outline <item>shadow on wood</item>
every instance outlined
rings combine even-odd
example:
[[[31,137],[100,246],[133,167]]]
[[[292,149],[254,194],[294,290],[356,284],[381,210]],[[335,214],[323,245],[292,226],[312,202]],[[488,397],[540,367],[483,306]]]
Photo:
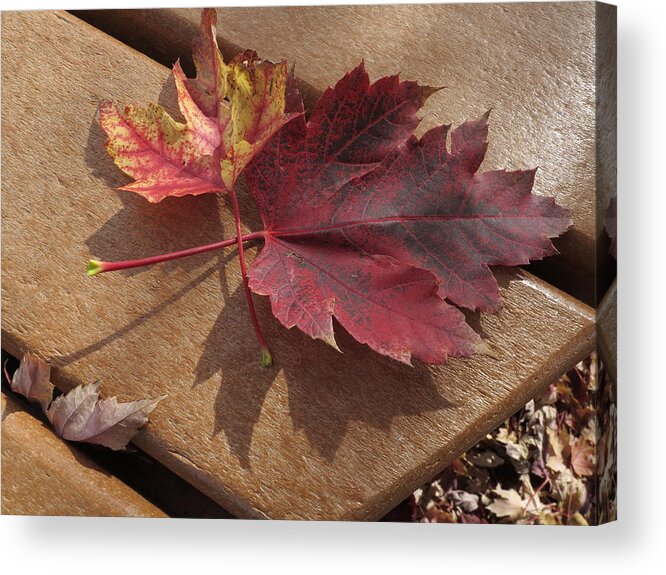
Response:
[[[394,417],[429,412],[452,406],[440,393],[434,384],[431,368],[421,364],[409,367],[369,351],[367,347],[355,341],[337,324],[336,334],[342,354],[321,341],[313,340],[298,330],[284,328],[272,316],[267,298],[255,298],[260,322],[264,328],[275,357],[274,367],[264,368],[259,365],[256,348],[235,346],[233,334],[238,317],[247,313],[243,289],[237,289],[225,304],[205,342],[204,351],[196,366],[194,386],[215,376],[219,377],[220,385],[215,404],[216,413],[214,434],[224,431],[231,450],[245,468],[250,466],[249,455],[253,429],[261,414],[266,395],[271,385],[280,372],[284,374],[288,392],[289,415],[295,430],[303,430],[312,446],[327,460],[332,461],[350,422],[359,421],[387,432]],[[249,366],[240,374],[235,366]]]

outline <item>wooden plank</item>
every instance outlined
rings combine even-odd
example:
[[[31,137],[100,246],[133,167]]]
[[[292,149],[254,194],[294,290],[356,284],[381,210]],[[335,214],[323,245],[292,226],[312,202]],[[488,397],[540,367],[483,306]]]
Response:
[[[614,28],[606,18],[599,39],[606,39],[603,64],[596,68],[597,21],[594,2],[565,3],[463,4],[372,6],[336,6],[218,9],[220,42],[228,58],[243,48],[254,48],[261,56],[293,62],[310,108],[320,92],[364,59],[372,78],[401,72],[403,77],[446,88],[431,97],[423,111],[422,131],[438,123],[458,124],[492,109],[487,168],[539,168],[535,188],[536,193],[555,196],[561,204],[573,210],[574,227],[556,243],[562,254],[531,265],[530,270],[589,304],[595,303],[595,278],[604,280],[601,296],[609,283],[605,269],[608,264],[607,241],[603,229],[603,213],[614,185],[614,144],[613,97],[596,103],[604,109],[598,118],[595,109],[595,78],[605,86],[614,87]],[[82,17],[169,66],[179,58],[190,62],[191,40],[197,32],[199,13],[197,9],[86,11]],[[597,207],[594,194],[598,186],[600,195]],[[595,258],[596,243],[604,246]],[[603,139],[597,140],[597,128]]]
[[[2,515],[42,515],[156,517],[167,517],[164,513],[114,476],[109,474],[74,446],[60,439],[45,425],[25,410],[17,400],[2,393]]]
[[[173,110],[173,89],[168,70],[65,13],[4,13],[2,33],[3,129],[2,133],[3,253],[2,279],[3,345],[17,357],[28,349],[52,360],[55,383],[64,389],[102,377],[105,391],[126,400],[167,393],[135,443],[233,513],[245,517],[332,519],[377,519],[594,348],[594,320],[592,310],[523,271],[498,270],[504,306],[500,314],[471,317],[494,354],[452,361],[446,367],[404,367],[339,334],[343,355],[295,330],[286,330],[272,318],[267,299],[257,298],[258,314],[277,360],[273,369],[261,369],[243,295],[235,252],[203,255],[143,270],[86,278],[82,270],[91,254],[103,259],[128,258],[196,245],[232,235],[234,225],[224,201],[210,195],[149,204],[141,198],[109,189],[126,181],[105,154],[102,134],[93,117],[100,97],[139,103],[159,100]],[[239,191],[250,230],[259,224],[244,193]]]
[[[617,383],[617,281],[614,281],[597,310],[597,342],[599,355],[607,370],[612,381]]]

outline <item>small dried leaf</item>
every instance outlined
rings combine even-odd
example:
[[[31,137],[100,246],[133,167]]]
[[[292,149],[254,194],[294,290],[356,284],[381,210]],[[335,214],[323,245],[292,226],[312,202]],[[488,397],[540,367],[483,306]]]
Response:
[[[515,433],[507,427],[500,427],[495,433],[494,440],[504,444],[506,444],[510,442],[514,443],[517,441],[517,437]]]
[[[551,470],[558,473],[567,468],[564,462],[566,454],[565,450],[569,443],[569,436],[566,430],[563,427],[559,432],[555,429],[549,428],[547,429],[548,443],[548,448],[547,467]]]
[[[487,508],[499,518],[506,518],[515,521],[524,515],[525,507],[525,503],[517,492],[513,489],[506,490],[499,487],[493,491],[497,497]]]
[[[462,512],[467,513],[471,513],[477,510],[479,505],[479,495],[475,494],[472,494],[462,490],[452,490],[447,493],[447,496],[453,505]]]
[[[595,453],[594,446],[581,437],[571,446],[571,461],[574,472],[581,477],[593,475],[596,467],[595,462]]]
[[[584,526],[588,526],[589,524],[585,518],[580,512],[576,512],[569,518],[567,524],[569,525]]]
[[[537,518],[537,523],[541,525],[559,525],[558,517],[553,513],[553,511],[548,508],[544,508],[539,515],[538,520]]]
[[[424,521],[430,523],[458,523],[457,518],[455,513],[444,510],[442,510],[435,508],[433,508],[428,510],[424,517]]]
[[[49,381],[50,373],[50,364],[43,360],[27,352],[24,356],[18,368],[10,380],[10,388],[13,392],[18,393],[26,397],[29,401],[39,403],[43,410],[46,411],[52,399],[54,387]]]
[[[583,481],[575,476],[571,470],[567,468],[562,471],[555,480],[555,488],[552,493],[553,497],[561,502],[562,508],[573,513],[579,511],[585,502],[587,495],[587,490]]]
[[[47,412],[47,416],[57,434],[67,440],[103,445],[114,450],[123,449],[135,435],[140,427],[147,422],[147,416],[164,397],[121,403],[119,403],[115,397],[99,400],[99,382],[80,386],[54,400]]]
[[[515,489],[505,490],[500,486],[492,491],[496,496],[495,501],[486,507],[499,518],[506,518],[515,522],[525,517],[537,517],[542,510],[543,506],[538,497],[530,497],[531,493],[524,499]]]
[[[519,461],[523,460],[528,458],[529,454],[529,449],[526,443],[520,443],[506,442],[506,452],[509,457],[514,460]]]
[[[511,463],[518,474],[521,475],[528,472],[532,466],[533,463],[530,458],[530,451],[529,444],[524,441],[525,438],[521,438],[521,441],[517,443],[510,442],[506,443],[506,453]]]

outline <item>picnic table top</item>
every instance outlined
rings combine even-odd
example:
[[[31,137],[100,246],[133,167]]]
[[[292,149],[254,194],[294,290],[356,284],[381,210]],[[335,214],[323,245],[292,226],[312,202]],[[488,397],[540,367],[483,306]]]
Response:
[[[127,181],[106,155],[94,114],[100,98],[144,104],[156,100],[173,110],[174,92],[168,69],[66,13],[59,12],[5,13],[2,20],[2,190],[3,198],[2,335],[4,348],[17,357],[29,350],[53,361],[54,382],[63,389],[102,378],[105,392],[125,400],[168,394],[135,443],[236,515],[247,517],[330,519],[376,519],[592,350],[594,343],[594,311],[525,271],[497,269],[504,304],[501,313],[471,318],[490,346],[490,354],[452,361],[446,366],[409,368],[372,353],[338,330],[343,355],[295,330],[285,330],[272,318],[267,300],[257,298],[259,318],[272,345],[276,362],[271,370],[259,367],[253,332],[246,312],[235,253],[208,254],[147,269],[87,279],[83,271],[90,256],[112,261],[211,242],[232,234],[233,221],[222,199],[212,196],[166,200],[159,205],[110,189]],[[504,164],[502,122],[498,116],[491,162]],[[513,160],[533,164],[535,159],[525,152]]]

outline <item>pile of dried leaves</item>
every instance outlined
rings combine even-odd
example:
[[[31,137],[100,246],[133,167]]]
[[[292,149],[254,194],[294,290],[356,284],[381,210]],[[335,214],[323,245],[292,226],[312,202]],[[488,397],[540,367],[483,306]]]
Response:
[[[616,417],[615,388],[593,354],[548,388],[544,395],[528,404],[450,466],[434,480],[421,488],[385,518],[391,521],[470,523],[564,524],[584,525],[607,522],[616,519]]]

